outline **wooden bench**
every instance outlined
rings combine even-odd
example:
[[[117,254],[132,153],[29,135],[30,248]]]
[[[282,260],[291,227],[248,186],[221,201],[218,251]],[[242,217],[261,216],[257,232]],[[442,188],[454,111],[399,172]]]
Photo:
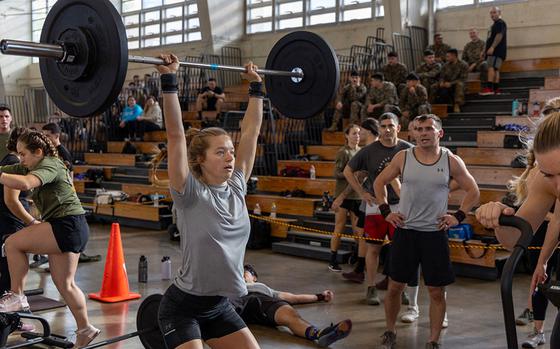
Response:
[[[444,119],[447,118],[448,114],[448,105],[446,104],[433,104],[431,105],[432,113],[434,114],[440,118],[440,119]]]
[[[77,193],[85,193],[85,189],[87,188],[89,184],[93,183],[93,181],[91,180],[86,179],[84,180],[78,180],[74,179],[73,181],[74,187]]]
[[[480,200],[478,206],[491,201],[501,201],[502,197],[506,195],[507,191],[505,188],[500,189],[496,188],[479,188],[480,192]],[[461,190],[458,190],[451,192],[449,198],[448,205],[456,206],[460,206],[461,203],[465,195],[465,191]]]
[[[196,111],[182,111],[182,120],[185,121],[198,120],[198,112]]]
[[[540,107],[544,106],[545,102],[551,99],[558,97],[560,97],[560,89],[546,89],[540,88],[542,89],[530,89],[529,92],[529,109],[531,109],[533,102],[537,102],[542,106]]]
[[[256,203],[259,203],[262,212],[266,212],[268,213],[271,211],[272,203],[275,203],[277,208],[277,214],[312,217],[314,214],[315,206],[321,202],[321,199],[303,198],[286,198],[274,195],[254,194],[250,194],[246,196],[246,202],[248,209],[252,210],[255,206]]]
[[[131,142],[141,154],[158,154],[160,151],[158,145],[162,142],[145,142],[140,141],[136,142]],[[107,153],[122,153],[122,150],[126,142],[111,141],[107,143]]]
[[[334,145],[341,146],[345,144],[344,132],[341,131],[337,132],[329,132],[323,129],[322,136],[322,145],[324,146],[328,145],[330,146]],[[409,134],[408,131],[401,131],[398,135],[399,138],[408,141]],[[360,141],[360,146],[364,146],[365,139],[361,138]]]
[[[162,187],[151,185],[142,184],[126,183],[122,183],[122,188],[120,189],[130,195],[134,195],[139,193],[143,195],[161,194],[169,198],[170,196],[169,187]]]
[[[105,165],[128,166],[135,166],[135,154],[123,154],[101,153],[84,153],[84,159],[87,164],[92,165]]]
[[[159,130],[157,131],[153,131],[145,132],[144,137],[144,141],[161,142],[166,142],[167,138],[165,130]]]
[[[545,77],[545,82],[544,89],[550,90],[554,89],[556,90],[560,89],[560,77],[558,76],[548,76],[550,77]]]
[[[155,221],[157,222],[160,221],[160,209],[168,206],[161,206],[145,205],[138,203],[124,201],[122,202],[116,202],[114,205],[114,215],[119,217],[123,217],[142,220]]]
[[[320,156],[322,160],[335,160],[337,152],[340,150],[341,146],[335,145],[337,146],[327,145],[310,145],[308,146],[300,146],[300,153],[301,155],[305,154],[318,155]]]
[[[495,124],[498,125],[515,124],[519,125],[526,126],[532,129],[536,126],[538,121],[538,116],[537,118],[524,116],[520,116],[516,117],[512,116],[501,116],[497,115],[495,119]]]
[[[470,165],[466,167],[474,178],[478,185],[503,186],[503,189],[507,185],[509,181],[513,179],[513,176],[519,176],[523,173],[524,169],[522,168],[514,168],[502,166],[476,166]]]
[[[472,80],[470,81],[466,81],[466,94],[478,94],[481,90],[481,81],[479,80]]]
[[[74,165],[73,167],[73,171],[75,175],[78,174],[86,173],[88,169],[102,169],[104,173],[104,177],[109,180],[111,179],[113,173],[116,168],[116,167],[111,166],[87,165]]]
[[[560,69],[560,57],[554,57],[550,58],[540,58],[517,60],[506,60],[500,70],[502,72],[523,72],[530,71],[549,70]]]
[[[310,166],[313,165],[316,171],[316,177],[334,177],[334,172],[335,166],[334,162],[330,161],[312,161],[290,160],[278,160],[277,165],[278,176],[281,176],[281,171],[288,166],[292,166],[299,167],[306,170],[309,170]]]
[[[298,189],[302,190],[309,195],[322,195],[326,190],[333,194],[335,189],[335,179],[313,179],[293,177],[271,176],[258,176],[257,189],[264,192],[272,192],[279,193],[288,190],[292,191]]]
[[[457,155],[468,165],[486,165],[509,166],[511,162],[518,154],[522,153],[522,149],[489,148],[467,148],[461,147],[457,149]]]
[[[271,236],[274,237],[284,239],[288,237],[288,232],[290,228],[287,226],[288,225],[271,223]],[[276,219],[284,223],[293,224],[297,222],[297,219],[287,218],[281,218],[279,217]]]
[[[477,131],[477,147],[496,148],[503,148],[504,144],[504,139],[506,135],[519,136],[519,132],[511,131]]]
[[[485,252],[481,247],[487,246],[479,240],[468,240],[468,245],[474,246],[479,248],[471,248],[471,253],[466,252],[465,247],[457,247],[462,245],[462,240],[458,239],[449,239],[451,261],[455,263],[459,263],[473,265],[490,268],[496,268],[496,260],[500,259],[504,259],[508,257],[510,253],[506,251],[493,249],[489,249]],[[475,258],[471,257],[472,254]],[[495,246],[499,245],[490,245]]]

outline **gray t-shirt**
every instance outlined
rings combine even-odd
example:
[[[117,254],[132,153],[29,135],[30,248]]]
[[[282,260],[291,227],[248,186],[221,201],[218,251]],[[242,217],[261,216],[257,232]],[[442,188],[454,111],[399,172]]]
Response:
[[[393,147],[386,147],[379,141],[370,144],[361,149],[356,155],[352,157],[348,163],[348,166],[354,171],[368,171],[368,176],[363,185],[364,189],[374,195],[373,184],[376,178],[391,161],[396,154],[400,151],[412,147],[412,144],[399,139],[397,144]],[[398,204],[399,198],[390,185],[387,186],[388,194],[388,201],[390,205]]]
[[[262,283],[256,282],[254,283],[248,283],[247,285],[247,289],[248,293],[259,293],[273,298],[277,298],[279,294],[279,292],[269,287],[266,284]]]
[[[233,298],[242,296],[247,293],[246,283],[243,278],[243,264],[245,249],[250,233],[250,223],[245,201],[246,187],[245,178],[242,170],[235,170],[226,185],[220,186],[210,186],[198,180],[190,172],[187,177],[184,193],[179,193],[171,188],[171,193],[177,213],[177,226],[180,233],[180,245],[182,252],[182,263],[173,282],[178,288],[187,293],[199,296],[222,296]]]

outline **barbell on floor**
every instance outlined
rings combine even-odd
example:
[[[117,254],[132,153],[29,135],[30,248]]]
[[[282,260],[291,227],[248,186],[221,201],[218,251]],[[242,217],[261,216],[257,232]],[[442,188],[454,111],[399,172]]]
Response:
[[[129,56],[125,26],[120,15],[109,0],[59,0],[48,13],[43,26],[39,43],[3,39],[0,43],[0,51],[5,54],[39,57],[42,80],[51,99],[63,111],[71,116],[86,117],[97,115],[105,111],[117,99],[125,80],[129,62],[151,64],[163,64],[160,58]],[[293,118],[307,118],[318,114],[331,102],[337,93],[340,76],[337,56],[331,46],[317,34],[304,31],[297,31],[286,35],[275,44],[268,56],[265,68],[257,71],[266,76],[265,83],[268,95],[274,107],[283,115]],[[245,67],[185,62],[180,62],[182,66],[214,70],[245,71]]]

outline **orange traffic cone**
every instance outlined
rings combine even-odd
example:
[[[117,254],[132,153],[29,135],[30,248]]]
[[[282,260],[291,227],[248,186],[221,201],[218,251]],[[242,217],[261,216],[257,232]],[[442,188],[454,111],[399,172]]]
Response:
[[[104,274],[102,284],[101,291],[97,293],[90,293],[89,298],[100,301],[110,303],[141,298],[140,294],[129,292],[129,286],[124,257],[120,234],[120,227],[118,223],[112,223],[111,232],[105,266]]]

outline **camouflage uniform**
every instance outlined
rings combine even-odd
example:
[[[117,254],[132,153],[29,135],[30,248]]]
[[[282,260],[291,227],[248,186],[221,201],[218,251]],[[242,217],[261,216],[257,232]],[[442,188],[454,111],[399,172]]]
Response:
[[[385,112],[399,112],[398,105],[398,97],[396,88],[394,84],[388,81],[384,81],[382,87],[378,88],[370,87],[367,94],[364,106],[362,110],[362,120],[368,117],[373,117],[377,118]],[[372,113],[368,113],[367,108],[371,104],[381,104],[381,108],[376,108]]]
[[[398,62],[398,63],[394,65],[386,64],[383,68],[383,73],[385,81],[392,82],[397,88],[399,96],[401,92],[406,85],[406,78],[408,74],[408,68],[402,63]]]
[[[400,108],[402,113],[409,111],[409,118],[401,118],[402,121],[401,126],[403,130],[407,129],[408,122],[418,115],[427,114],[431,112],[431,107],[428,101],[428,96],[427,89],[419,83],[415,88],[415,92],[413,93],[410,92],[408,87],[405,87],[400,96]]]
[[[468,73],[468,67],[467,63],[459,59],[454,63],[448,62],[444,64],[441,72],[440,81],[452,83],[450,88],[445,88],[439,87],[437,83],[432,85],[430,91],[430,101],[432,105],[436,97],[443,99],[445,95],[454,97],[454,104],[463,105],[464,103],[464,93],[465,83]]]
[[[447,51],[452,48],[446,44],[444,43],[440,45],[434,45],[436,44],[430,45],[426,48],[433,51],[437,61],[440,62],[444,63],[446,61],[446,57]]]
[[[344,113],[350,111],[350,123],[359,123],[360,119],[360,114],[367,91],[367,89],[362,83],[358,86],[353,86],[352,84],[348,84],[344,86],[342,91],[337,99],[337,103],[340,102],[343,104],[342,110],[336,110],[333,119],[332,124],[329,130],[334,131],[338,130],[338,124]]]
[[[417,70],[416,72],[420,79],[421,84],[428,89],[431,86],[439,81],[439,77],[441,73],[441,69],[442,67],[441,63],[434,62],[431,66],[424,62]]]
[[[484,57],[484,54],[481,58],[481,54],[485,49],[485,42],[479,39],[475,41],[471,41],[465,45],[462,55],[462,60],[466,62],[469,66],[473,64],[477,64],[476,65],[473,71],[480,72],[480,77],[483,82],[487,80],[487,64],[483,57]]]

